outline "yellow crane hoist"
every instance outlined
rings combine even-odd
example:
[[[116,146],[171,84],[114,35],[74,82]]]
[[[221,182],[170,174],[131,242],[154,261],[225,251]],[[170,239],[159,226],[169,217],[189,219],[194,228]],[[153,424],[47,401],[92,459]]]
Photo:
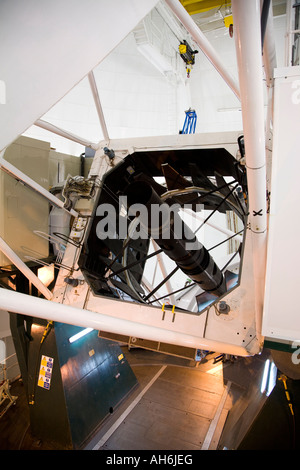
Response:
[[[184,40],[180,43],[179,48],[179,53],[181,57],[184,61],[186,65],[187,76],[189,79],[190,75],[191,69],[195,62],[195,54],[199,52],[197,50],[193,50],[187,42],[188,41]]]

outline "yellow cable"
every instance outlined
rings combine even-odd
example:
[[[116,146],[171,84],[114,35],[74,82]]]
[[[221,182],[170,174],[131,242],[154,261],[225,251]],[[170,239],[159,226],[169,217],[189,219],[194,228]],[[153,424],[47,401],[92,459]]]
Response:
[[[285,389],[285,393],[288,403],[288,405],[290,409],[292,415],[294,416],[293,406],[292,405],[286,383],[287,379],[287,375],[286,377],[283,373],[279,378],[283,383]]]

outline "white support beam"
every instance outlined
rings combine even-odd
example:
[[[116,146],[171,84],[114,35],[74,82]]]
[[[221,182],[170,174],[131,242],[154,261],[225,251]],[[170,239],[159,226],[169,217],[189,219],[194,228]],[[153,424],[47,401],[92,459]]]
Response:
[[[40,185],[21,171],[8,162],[2,157],[0,157],[0,169],[4,171],[16,179],[23,182],[27,186],[34,190],[47,199],[53,205],[64,210],[74,217],[78,217],[78,213],[73,209],[69,210],[66,209],[63,202]]]
[[[156,341],[165,342],[172,344],[180,345],[191,348],[196,348],[243,356],[250,355],[245,348],[239,345],[217,342],[197,336],[197,330],[192,334],[179,332],[165,326],[164,322],[161,322],[161,327],[157,326],[142,324],[137,321],[127,319],[117,318],[110,315],[74,307],[12,291],[5,289],[0,289],[0,309],[6,310],[12,313],[18,313],[52,321],[56,321],[87,328],[131,336],[150,339]],[[142,306],[132,303],[130,307],[136,311],[141,310]],[[124,303],[117,301],[120,309]],[[143,307],[153,311],[153,307]],[[114,302],[109,299],[109,305]],[[103,310],[105,310],[105,300]]]
[[[267,87],[273,87],[274,81],[274,72],[277,66],[276,50],[275,45],[274,34],[272,5],[270,5],[266,28],[264,40],[263,51],[263,59],[265,75]]]
[[[89,72],[88,77],[95,104],[97,111],[102,131],[104,140],[108,142],[109,140],[109,136],[107,128],[103,111],[101,103],[95,78],[93,71]]]
[[[80,144],[86,147],[93,148],[91,149],[96,150],[98,149],[98,145],[90,142],[65,130],[62,129],[50,123],[40,119],[33,124],[36,126],[44,129],[62,137]]]
[[[52,293],[33,272],[18,256],[4,240],[0,236],[0,249],[3,253],[24,275],[39,291],[40,293],[44,295],[46,299],[50,300],[52,297]]]
[[[232,90],[238,99],[240,99],[240,93],[238,84],[228,71],[222,62],[222,61],[218,54],[207,39],[186,10],[178,0],[165,0],[166,3],[191,35],[194,40],[216,69],[228,85]]]
[[[234,26],[234,33],[238,65],[241,95],[242,113],[245,144],[245,151],[249,200],[249,219],[252,238],[253,265],[255,286],[256,316],[257,335],[261,335],[261,328],[263,308],[266,262],[267,228],[266,185],[266,160],[265,137],[264,106],[262,59],[261,42],[260,7],[260,0],[243,1],[237,0],[232,0],[232,7]]]
[[[274,110],[274,74],[277,67],[277,61],[275,44],[274,35],[273,14],[272,3],[269,8],[268,16],[265,33],[263,48],[263,58],[264,72],[266,81],[268,101],[267,109],[266,124],[266,144],[268,145],[271,141],[272,135],[271,137],[272,130]],[[270,189],[269,176],[268,172],[270,167],[271,153],[269,148],[270,155],[267,154],[267,159],[266,163],[267,167],[267,179],[268,189]],[[263,0],[261,0],[262,5]]]

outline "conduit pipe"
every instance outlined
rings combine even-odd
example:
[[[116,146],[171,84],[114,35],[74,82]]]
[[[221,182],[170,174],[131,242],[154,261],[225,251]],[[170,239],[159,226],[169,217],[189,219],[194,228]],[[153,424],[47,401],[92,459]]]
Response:
[[[4,157],[0,157],[0,169],[4,171],[14,178],[18,180],[23,182],[25,186],[29,186],[29,187],[37,192],[44,197],[53,205],[64,210],[72,216],[77,217],[78,213],[72,209],[69,210],[64,207],[64,203],[59,199],[25,174],[3,158]]]
[[[105,141],[109,141],[109,136],[107,128],[103,111],[98,92],[98,90],[93,71],[89,72],[88,77],[90,85],[91,90],[93,95],[94,101],[97,111],[103,135]]]
[[[232,5],[234,32],[240,84],[243,125],[245,145],[249,204],[249,217],[253,248],[253,263],[255,290],[256,316],[256,327],[258,336],[261,337],[262,310],[263,311],[266,258],[267,230],[266,195],[266,160],[265,137],[264,106],[262,62],[260,14],[260,0],[251,0],[245,1],[233,0]]]
[[[274,71],[277,66],[276,53],[275,43],[274,38],[273,17],[272,4],[269,8],[268,16],[265,33],[263,47],[263,60],[267,87],[272,87],[274,79]]]
[[[97,330],[141,338],[146,338],[150,340],[185,346],[191,348],[197,348],[242,356],[248,356],[249,354],[245,348],[238,346],[232,344],[217,342],[204,338],[171,330],[143,324],[130,320],[114,317],[100,313],[54,302],[1,288],[0,289],[0,308],[9,312],[31,316],[51,321],[55,321],[86,328],[88,327]],[[138,310],[144,307],[140,305],[136,305]]]
[[[55,134],[80,144],[86,147],[93,148],[91,149],[96,150],[98,149],[98,145],[94,143],[89,142],[82,138],[71,133],[43,120],[39,119],[40,120],[35,121],[34,125],[38,127],[42,128]]]
[[[5,256],[12,262],[14,266],[16,266],[33,285],[38,289],[41,294],[43,294],[46,299],[50,300],[52,297],[52,293],[41,281],[33,272],[18,256],[4,240],[0,236],[0,249]]]
[[[238,99],[240,99],[240,92],[238,84],[235,80],[226,69],[223,64],[220,57],[202,32],[193,20],[189,14],[183,6],[178,0],[165,0],[166,3],[191,35],[193,39],[197,44],[202,51],[210,61],[228,85],[232,90]]]
[[[273,17],[272,5],[270,5],[268,15],[263,46],[263,58],[264,72],[266,81],[268,100],[268,110],[266,120],[266,144],[268,144],[271,139],[270,134],[273,121],[274,107],[274,96],[273,92],[274,86],[274,71],[277,66],[276,51],[274,38]]]
[[[269,14],[266,27],[265,38],[263,48],[263,61],[267,92],[267,99],[268,101],[267,106],[266,125],[265,123],[266,131],[265,133],[266,137],[266,162],[267,184],[268,191],[271,191],[271,168],[272,146],[272,134],[274,110],[274,72],[277,66],[276,50],[274,38],[273,17],[272,5],[269,9]]]

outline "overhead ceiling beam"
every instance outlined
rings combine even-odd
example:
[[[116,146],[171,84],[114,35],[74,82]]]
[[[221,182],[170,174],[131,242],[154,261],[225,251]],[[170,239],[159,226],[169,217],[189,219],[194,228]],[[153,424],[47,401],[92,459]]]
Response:
[[[220,0],[180,0],[181,3],[190,15],[208,11],[212,9],[220,7],[224,5],[224,1],[220,3]],[[226,5],[230,5],[231,1],[227,1]]]
[[[91,149],[96,150],[98,149],[98,145],[73,134],[54,125],[48,122],[41,119],[39,119],[33,124],[36,126],[44,129],[55,134],[82,145],[86,147],[93,148]]]
[[[93,96],[100,123],[103,135],[104,140],[108,142],[109,140],[109,136],[103,111],[99,95],[94,73],[93,71],[90,71],[88,75],[90,86]]]
[[[199,28],[191,17],[186,10],[178,0],[165,0],[167,4],[185,27],[191,35],[193,39],[197,44],[213,65],[228,85],[232,90],[238,99],[240,99],[240,95],[239,86],[235,79],[233,78],[224,65],[221,59],[206,37]]]

